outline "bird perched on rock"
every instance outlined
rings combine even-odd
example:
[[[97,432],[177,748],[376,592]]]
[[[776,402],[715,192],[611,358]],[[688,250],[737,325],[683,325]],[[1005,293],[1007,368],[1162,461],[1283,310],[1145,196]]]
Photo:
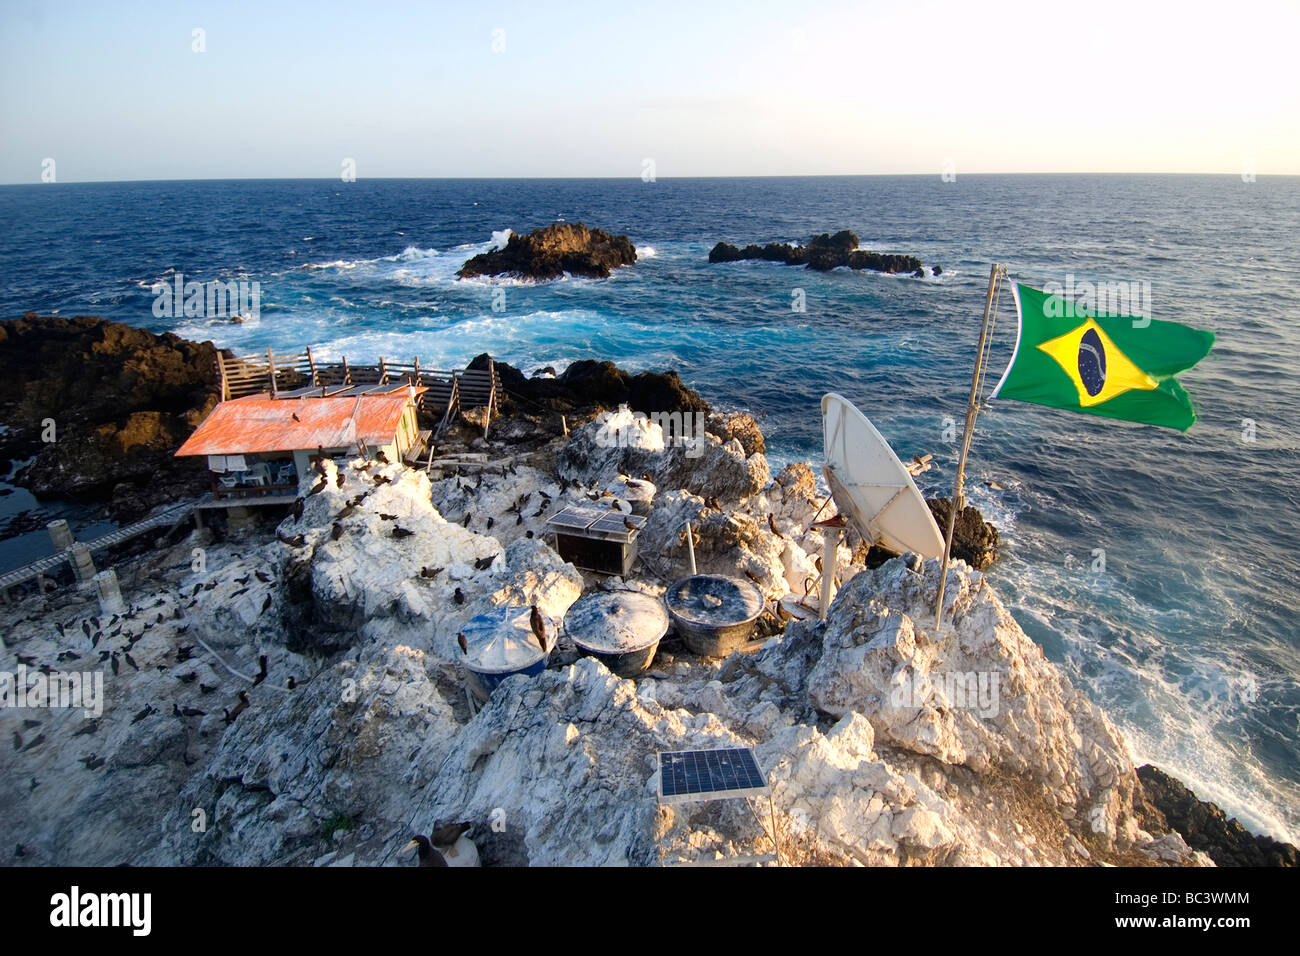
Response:
[[[291,419],[295,422],[302,422],[296,412],[291,412]]]
[[[379,449],[376,453],[376,459],[383,464],[390,464],[390,462],[383,450]]]
[[[472,867],[480,865],[476,846],[466,835],[471,825],[467,823],[458,823],[434,828],[429,836],[417,835],[402,849],[401,855],[409,854],[412,850],[416,850],[420,867]]]
[[[547,649],[547,644],[545,620],[536,604],[532,604],[530,614],[530,627],[544,653]]]
[[[239,703],[234,708],[228,709],[223,709],[224,720],[227,725],[231,724],[249,705],[250,703],[247,691],[240,690],[239,695]]]
[[[399,539],[414,535],[415,532],[399,527],[401,526],[394,525],[391,533],[392,537]]]
[[[333,523],[331,530],[331,539],[335,541],[339,540],[342,536],[344,532],[343,526],[337,521]]]
[[[426,566],[421,568],[420,574],[422,578],[430,579],[435,578],[444,568],[431,568]]]
[[[327,485],[327,479],[323,478],[312,486],[308,493],[308,496],[314,495],[319,493],[325,489]]]
[[[376,475],[373,480],[375,485],[380,485],[388,483],[392,480],[386,476],[381,474],[382,475]]]
[[[345,482],[345,472],[339,471],[336,477],[336,487],[341,489]]]
[[[258,657],[259,667],[259,672],[255,676],[253,682],[254,686],[260,684],[266,677],[268,673],[268,656],[264,654]]]
[[[457,634],[457,642],[463,654],[468,654],[468,647],[466,639],[462,631]]]
[[[461,589],[457,587],[454,592],[453,599],[457,605],[463,605],[466,599]]]
[[[133,716],[131,723],[133,724],[137,723],[157,712],[155,708],[150,704],[146,704],[146,706],[140,711]]]
[[[492,565],[496,558],[496,555],[491,555],[475,560],[475,568],[480,571],[488,569]]]
[[[767,519],[769,527],[773,534],[779,538],[784,539],[785,537],[777,527],[772,513],[768,513]]]

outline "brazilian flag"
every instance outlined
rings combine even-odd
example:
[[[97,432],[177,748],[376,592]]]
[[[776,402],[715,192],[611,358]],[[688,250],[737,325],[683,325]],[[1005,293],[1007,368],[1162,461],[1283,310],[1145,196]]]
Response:
[[[1020,328],[1014,355],[991,397],[1018,400],[1072,411],[1166,427],[1185,431],[1197,420],[1190,397],[1172,375],[1193,366],[1208,353],[1214,342],[1214,334],[1177,323],[1121,316],[1096,317],[1063,298],[1021,285],[1014,286]]]

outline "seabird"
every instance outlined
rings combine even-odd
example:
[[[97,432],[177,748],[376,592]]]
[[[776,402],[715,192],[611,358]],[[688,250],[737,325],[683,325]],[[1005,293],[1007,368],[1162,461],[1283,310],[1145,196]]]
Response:
[[[272,578],[264,572],[259,569],[254,572],[259,581],[263,583],[272,583]]]
[[[393,514],[379,513],[379,517],[383,520],[390,521],[396,520],[398,516]]]
[[[433,847],[428,837],[421,835],[417,835],[400,851],[399,856],[405,856],[413,850],[418,852],[418,867],[447,867],[448,865],[440,852]]]
[[[468,654],[468,648],[466,639],[462,631],[457,634],[457,642],[463,654]]]
[[[311,487],[308,493],[308,496],[314,495],[324,490],[327,484],[327,480],[323,478]]]
[[[268,671],[268,660],[267,655],[263,654],[258,657],[259,667],[259,672],[255,677],[253,682],[254,686],[258,685],[266,678]]]
[[[301,520],[304,510],[305,500],[302,496],[295,499],[293,515],[294,514],[295,523]]]
[[[544,653],[547,649],[546,632],[545,621],[536,604],[533,604],[530,612],[530,627]]]
[[[337,521],[332,524],[331,536],[332,540],[336,541],[343,536],[344,530],[341,524]]]
[[[345,482],[345,472],[339,471],[336,478],[336,487],[342,488]]]
[[[177,679],[184,683],[188,684],[194,682],[197,677],[197,672],[193,671],[186,674],[177,675]]]
[[[421,568],[421,572],[420,573],[423,578],[431,579],[437,576],[444,568],[430,568],[426,566]]]
[[[415,534],[415,532],[399,527],[401,526],[394,525],[391,535],[395,538],[401,539]]]
[[[131,723],[133,724],[137,723],[157,712],[155,708],[150,704],[146,704],[144,708],[133,716]]]
[[[493,555],[474,560],[476,569],[481,571],[487,569],[492,565],[496,558],[496,555]]]
[[[302,422],[296,412],[292,412],[291,417],[294,422]]]
[[[227,725],[231,724],[249,705],[249,699],[247,691],[240,690],[239,695],[239,703],[232,709],[223,709],[223,714],[224,720]]]
[[[784,539],[785,537],[776,526],[773,514],[769,512],[767,519],[770,530],[779,538]]]
[[[460,588],[458,586],[454,592],[453,599],[457,605],[463,605],[465,601],[465,596]]]

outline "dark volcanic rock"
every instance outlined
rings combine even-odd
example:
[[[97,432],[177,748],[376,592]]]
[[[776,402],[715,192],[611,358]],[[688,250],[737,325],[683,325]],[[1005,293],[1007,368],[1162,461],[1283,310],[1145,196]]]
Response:
[[[561,413],[590,412],[614,409],[625,403],[633,410],[648,413],[663,411],[690,411],[708,414],[709,406],[698,394],[684,385],[676,372],[646,372],[630,374],[608,361],[580,360],[572,364],[556,378],[526,376],[508,364],[495,363],[508,402],[515,399],[517,412],[542,410]],[[481,354],[470,363],[470,368],[486,368],[489,357]]]
[[[504,248],[475,256],[466,262],[458,274],[461,278],[506,275],[537,280],[559,279],[567,272],[574,275],[596,278],[607,278],[614,268],[635,263],[637,256],[631,240],[625,235],[615,236],[598,229],[591,230],[581,223],[557,223],[524,235],[511,235]]]
[[[976,570],[984,570],[997,560],[998,533],[995,527],[986,521],[975,507],[968,505],[958,513],[954,529],[951,555],[964,561]],[[942,533],[946,531],[951,502],[948,498],[927,499],[927,503]]]
[[[922,262],[914,256],[876,253],[857,249],[858,237],[850,231],[843,230],[833,235],[823,234],[814,237],[804,246],[772,243],[762,246],[751,244],[742,249],[724,242],[717,243],[708,256],[711,263],[730,262],[751,259],[782,262],[789,265],[801,265],[817,271],[827,271],[842,266],[857,270],[866,269],[893,274],[911,273],[919,277],[924,275]],[[935,275],[942,271],[936,266]]]
[[[1162,822],[1179,833],[1191,848],[1205,852],[1220,867],[1245,866],[1300,866],[1300,857],[1295,846],[1250,833],[1234,818],[1229,819],[1216,804],[1200,800],[1183,784],[1152,765],[1143,765],[1136,772],[1146,797],[1145,805],[1137,804],[1140,814],[1145,811],[1142,826],[1150,832],[1157,833],[1165,829]]]
[[[174,459],[172,453],[218,400],[217,350],[211,343],[195,344],[171,334],[160,335],[94,317],[42,317],[32,314],[0,323],[0,419],[11,426],[0,454],[19,459],[35,455],[35,461],[21,472],[15,481],[42,497],[104,501],[115,518],[131,519],[163,502],[207,489],[207,474],[201,461]],[[53,441],[44,441],[49,423],[53,422]]]
[[[968,505],[959,513],[954,529],[951,557],[959,558],[977,570],[983,570],[992,565],[997,559],[998,532],[992,524],[984,520],[977,508]],[[946,498],[927,499],[927,503],[942,535],[946,531],[950,501]],[[880,547],[871,546],[867,551],[863,559],[868,568],[878,567],[896,555]]]

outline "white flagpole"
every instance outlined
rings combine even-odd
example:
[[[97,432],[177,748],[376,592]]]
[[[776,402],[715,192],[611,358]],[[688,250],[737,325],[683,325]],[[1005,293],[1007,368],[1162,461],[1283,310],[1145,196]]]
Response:
[[[949,564],[956,517],[964,504],[963,486],[965,469],[979,407],[979,393],[986,354],[986,344],[989,333],[996,290],[1006,273],[1000,264],[994,263],[991,267],[985,307],[962,441],[947,524],[936,607],[936,631],[941,627],[947,568]]]

